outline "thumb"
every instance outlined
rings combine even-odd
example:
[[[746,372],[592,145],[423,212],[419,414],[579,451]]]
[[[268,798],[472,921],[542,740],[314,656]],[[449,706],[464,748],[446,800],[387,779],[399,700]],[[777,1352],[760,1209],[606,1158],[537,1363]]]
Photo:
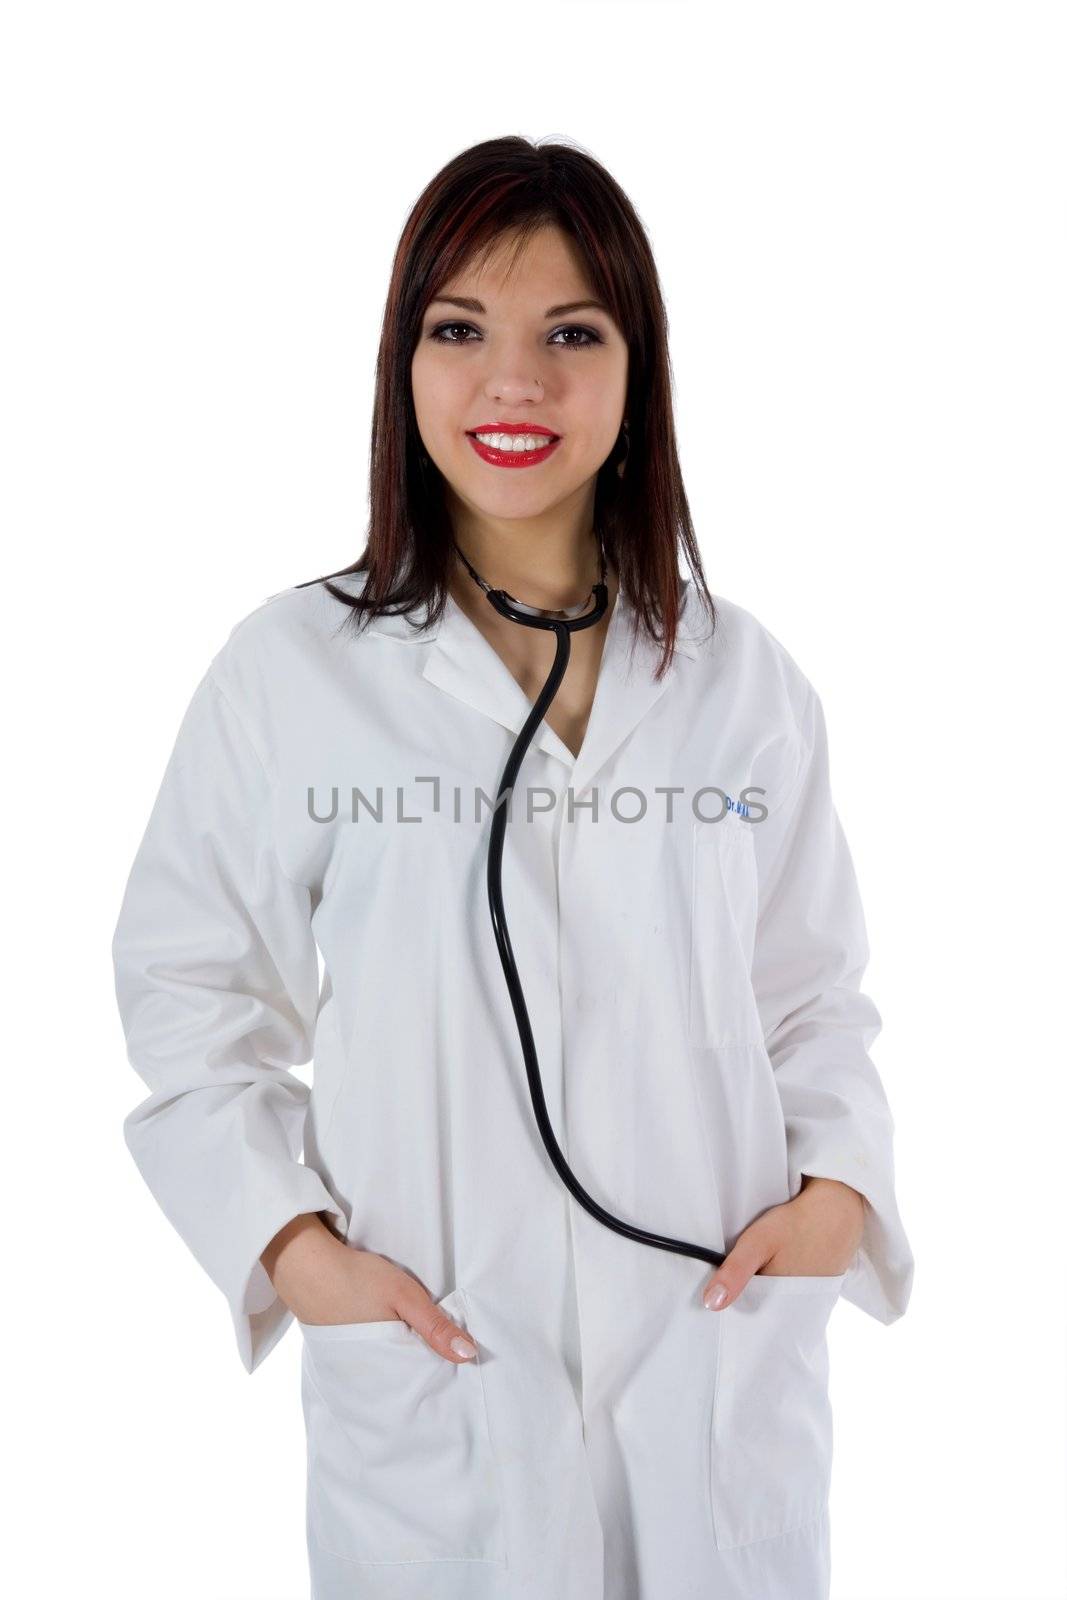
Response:
[[[467,1332],[453,1321],[428,1294],[416,1285],[408,1290],[402,1301],[398,1301],[395,1308],[413,1330],[437,1353],[455,1364],[464,1364],[477,1355],[477,1347]]]
[[[703,1294],[704,1305],[711,1310],[721,1310],[735,1301],[751,1277],[770,1259],[775,1250],[754,1226],[744,1231],[705,1287]]]

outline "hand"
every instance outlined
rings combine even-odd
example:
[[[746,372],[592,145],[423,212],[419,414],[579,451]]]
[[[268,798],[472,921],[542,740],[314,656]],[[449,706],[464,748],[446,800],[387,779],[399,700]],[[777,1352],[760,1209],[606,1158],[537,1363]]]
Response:
[[[862,1193],[839,1181],[804,1174],[799,1194],[789,1201],[768,1209],[743,1231],[705,1288],[703,1298],[709,1309],[720,1310],[734,1301],[750,1278],[758,1272],[767,1275],[833,1276],[848,1270],[863,1237],[868,1203]],[[710,1298],[720,1286],[727,1292],[716,1304]]]
[[[468,1333],[451,1321],[417,1279],[382,1255],[353,1247],[338,1238],[316,1213],[297,1216],[276,1235],[260,1257],[280,1297],[300,1321],[318,1325],[396,1320],[405,1321],[436,1353],[457,1365],[472,1358],[478,1352]],[[463,1348],[453,1348],[453,1340],[461,1340]]]

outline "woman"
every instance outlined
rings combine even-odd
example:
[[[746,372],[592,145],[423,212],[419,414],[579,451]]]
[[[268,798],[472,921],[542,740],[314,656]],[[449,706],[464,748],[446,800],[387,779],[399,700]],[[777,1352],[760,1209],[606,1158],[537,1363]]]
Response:
[[[881,1019],[859,987],[868,949],[851,862],[831,798],[821,701],[786,650],[742,607],[707,594],[675,450],[664,308],[646,235],[618,184],[580,150],[505,137],[468,149],[432,180],[407,221],[394,262],[378,365],[368,547],[353,566],[274,595],[237,624],[195,690],[131,872],[113,943],[118,997],[132,1063],[152,1091],[124,1123],[130,1151],[163,1209],[228,1299],[245,1368],[252,1372],[298,1320],[308,1444],[307,1532],[314,1600],[684,1600],[817,1600],[827,1594],[831,1434],[825,1326],[840,1295],[887,1324],[906,1310],[914,1267],[894,1196],[891,1113],[868,1051]],[[507,920],[553,1134],[585,1193],[616,1220],[709,1250],[706,1259],[625,1236],[568,1193],[538,1124],[485,887],[493,805],[508,756],[555,661],[556,633],[499,615],[483,584],[557,621],[587,603],[602,563],[607,605],[599,621],[573,632],[568,669],[523,758],[512,792],[502,871]],[[312,1090],[288,1070],[315,1057]]]

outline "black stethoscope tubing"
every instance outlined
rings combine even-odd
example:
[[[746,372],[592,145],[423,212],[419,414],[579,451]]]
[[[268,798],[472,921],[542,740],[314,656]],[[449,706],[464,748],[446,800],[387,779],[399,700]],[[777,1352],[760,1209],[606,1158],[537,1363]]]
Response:
[[[557,1173],[576,1200],[600,1223],[626,1237],[650,1246],[694,1258],[718,1266],[725,1260],[724,1252],[651,1232],[612,1215],[585,1191],[566,1161],[556,1139],[546,1105],[531,1025],[508,931],[501,884],[501,864],[511,793],[520,767],[535,732],[557,692],[569,662],[571,633],[592,626],[604,616],[608,601],[605,551],[600,541],[600,578],[591,591],[592,610],[583,612],[589,602],[553,613],[519,603],[506,590],[490,588],[479,576],[458,546],[454,546],[468,570],[499,614],[516,623],[552,631],[556,640],[556,654],[552,669],[511,749],[500,783],[490,831],[487,880],[492,926],[520,1037],[531,1099],[540,1134]]]

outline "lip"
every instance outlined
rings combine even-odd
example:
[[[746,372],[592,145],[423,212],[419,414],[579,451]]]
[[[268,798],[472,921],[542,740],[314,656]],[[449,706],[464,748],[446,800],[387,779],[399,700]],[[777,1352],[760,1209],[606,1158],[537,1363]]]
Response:
[[[473,431],[468,433],[470,444],[477,455],[488,464],[509,469],[519,469],[532,467],[546,460],[562,442],[560,436],[549,434],[547,430],[539,428],[503,428],[495,426],[491,429],[478,430],[501,433],[524,434],[534,433],[544,435],[546,440],[545,445],[532,450],[514,451],[501,450],[485,444],[476,437]]]
[[[491,422],[478,425],[474,428],[467,430],[468,434],[493,432],[513,435],[520,434],[541,435],[551,439],[561,437],[553,431],[539,425],[522,423]]]

